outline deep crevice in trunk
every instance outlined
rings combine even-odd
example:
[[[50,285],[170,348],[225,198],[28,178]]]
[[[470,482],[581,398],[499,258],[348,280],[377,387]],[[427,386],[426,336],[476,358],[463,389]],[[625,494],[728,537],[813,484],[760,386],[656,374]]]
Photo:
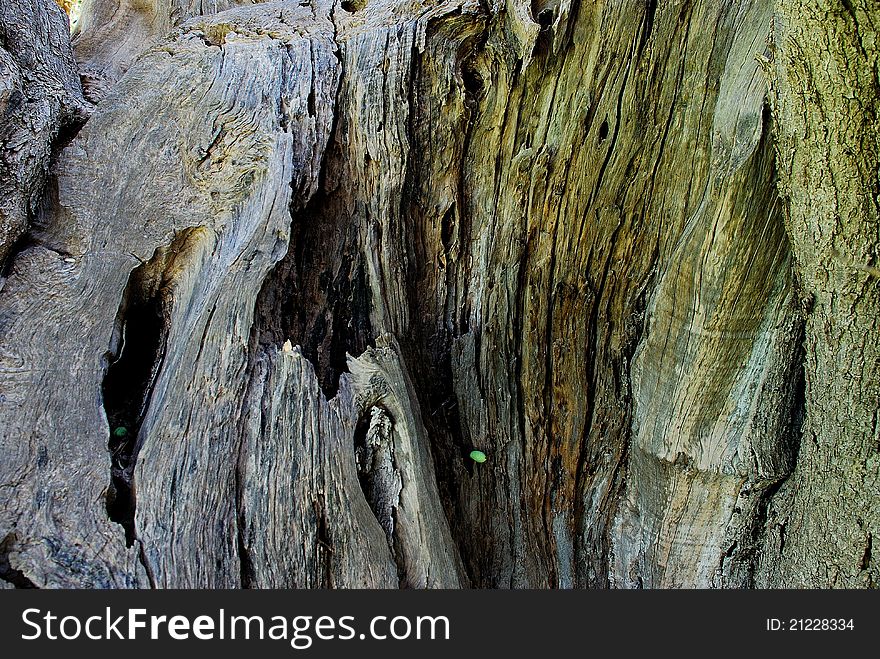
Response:
[[[14,241],[10,247],[5,259],[0,264],[0,289],[3,283],[12,273],[16,259],[23,253],[28,250],[39,245],[38,241],[35,240],[31,232],[25,232]]]
[[[486,538],[471,537],[464,522],[468,513],[461,509],[460,493],[464,488],[463,480],[473,476],[476,464],[469,457],[471,450],[487,448],[475,445],[462,419],[455,387],[453,358],[454,342],[470,331],[467,308],[458,306],[465,294],[459,289],[461,273],[470,259],[472,220],[470,213],[469,185],[462,162],[454,162],[456,193],[438,219],[436,234],[432,233],[434,209],[421,202],[427,193],[423,188],[433,177],[431,160],[420,157],[436,148],[433,126],[422,114],[429,115],[432,101],[427,100],[432,83],[430,69],[425,73],[422,53],[414,49],[411,62],[411,88],[409,98],[409,132],[412,137],[401,206],[411,231],[407,296],[409,318],[423,321],[412,323],[400,345],[410,374],[430,444],[440,502],[463,561],[468,582],[479,587],[480,562]],[[457,121],[455,152],[468,154],[481,107],[491,89],[491,75],[481,60],[490,32],[485,29],[458,45],[456,83],[462,96],[463,110]],[[444,270],[435,273],[433,255],[420,254],[419,250],[439,240]],[[444,281],[445,296],[440,304],[422,287],[427,280],[432,288],[436,279]],[[437,36],[429,29],[429,38]],[[428,183],[428,197],[433,193]]]
[[[12,546],[16,542],[16,537],[14,533],[9,533],[0,543],[0,579],[11,584],[17,589],[34,589],[38,587],[20,571],[11,567],[9,557]]]
[[[342,228],[328,219],[334,215],[332,200],[319,191],[304,209],[294,214],[289,250],[267,278],[257,299],[254,324],[255,338],[259,346],[281,346],[286,339],[301,347],[304,356],[314,365],[322,389],[328,400],[337,393],[340,373],[347,372],[346,355],[362,353],[373,340],[369,317],[370,293],[358,247],[356,229],[351,225]]]
[[[398,521],[398,510],[403,483],[402,476],[395,457],[394,440],[394,419],[382,405],[374,405],[362,414],[355,429],[354,446],[358,478],[365,498],[376,519],[384,532],[398,573],[398,585],[402,588],[410,587],[406,574],[406,566],[401,560],[403,553],[399,536],[396,532]]]
[[[102,387],[103,400],[110,431],[108,449],[111,455],[111,484],[107,497],[107,511],[111,520],[121,525],[125,531],[127,546],[132,547],[136,538],[134,523],[136,500],[134,485],[134,471],[140,446],[139,433],[150,402],[152,391],[164,359],[171,315],[170,283],[162,272],[168,267],[167,256],[177,254],[193,231],[187,230],[178,234],[168,250],[158,250],[151,260],[140,265],[131,273],[116,320],[110,347],[105,359],[107,364]]]
[[[245,495],[244,490],[244,480],[243,451],[240,445],[236,451],[238,457],[234,473],[235,477],[236,542],[239,561],[239,575],[241,588],[246,589],[252,588],[255,582],[256,573],[246,536],[248,527],[244,506]]]
[[[313,503],[317,533],[315,550],[318,557],[317,564],[322,570],[317,579],[322,588],[334,589],[333,568],[333,543],[329,521],[327,515],[326,502],[323,494],[320,494]]]
[[[360,418],[355,431],[354,440],[355,455],[359,481],[365,497],[376,518],[386,534],[390,547],[394,549],[394,538],[395,524],[394,513],[399,501],[399,497],[402,486],[401,477],[395,460],[393,440],[394,434],[394,421],[385,409],[379,406],[373,406]]]
[[[295,196],[291,203],[291,233],[287,252],[265,279],[255,304],[250,351],[251,365],[258,353],[270,346],[280,346],[287,340],[301,348],[303,356],[314,366],[322,390],[328,401],[337,394],[340,374],[347,371],[347,354],[359,355],[375,340],[370,322],[370,293],[363,261],[360,253],[356,223],[345,205],[344,195],[328,188],[327,172],[336,168],[347,152],[339,137],[339,113],[334,112],[328,142],[321,159],[316,192],[308,200]],[[334,107],[338,102],[344,71],[344,60],[338,40],[334,6],[330,16],[339,70],[339,80],[334,97]],[[314,80],[308,101],[310,115],[314,115]],[[358,10],[366,5],[366,0],[359,0]]]

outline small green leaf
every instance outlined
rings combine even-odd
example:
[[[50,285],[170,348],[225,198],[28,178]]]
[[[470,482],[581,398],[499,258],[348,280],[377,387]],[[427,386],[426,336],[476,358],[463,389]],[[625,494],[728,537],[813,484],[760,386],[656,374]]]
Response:
[[[128,434],[128,430],[124,427],[120,426],[115,429],[113,434],[118,438],[120,438],[124,437]]]
[[[469,453],[471,459],[478,463],[484,463],[487,459],[487,455],[483,452],[478,450],[474,450]]]

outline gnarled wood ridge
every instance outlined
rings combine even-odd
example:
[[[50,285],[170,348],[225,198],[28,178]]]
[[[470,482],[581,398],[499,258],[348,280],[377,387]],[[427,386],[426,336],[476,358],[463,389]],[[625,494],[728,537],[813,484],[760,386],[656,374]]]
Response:
[[[878,4],[872,0],[487,0],[85,0],[71,40],[66,15],[52,0],[0,1],[0,585],[50,587],[871,587],[880,584],[874,541],[880,531],[880,168]]]

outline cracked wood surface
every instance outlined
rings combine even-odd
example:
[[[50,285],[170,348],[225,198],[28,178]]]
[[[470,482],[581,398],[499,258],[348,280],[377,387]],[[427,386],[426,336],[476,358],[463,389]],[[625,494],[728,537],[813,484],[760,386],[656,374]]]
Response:
[[[73,132],[86,118],[90,107],[84,98],[70,44],[69,29],[64,12],[51,0],[4,0],[0,6],[0,263],[4,262],[33,219],[42,197],[53,145],[62,128]]]
[[[0,576],[11,585],[130,587],[711,587],[869,585],[877,581],[870,543],[877,532],[875,359],[863,337],[876,331],[876,206],[876,199],[876,126],[853,118],[838,135],[795,91],[837,56],[836,33],[852,41],[843,80],[873,109],[871,8],[832,12],[836,23],[770,0],[666,0],[643,2],[334,1],[245,3],[168,0],[91,0],[73,41],[94,115],[60,154],[28,234],[9,257],[0,294]],[[816,92],[835,119],[853,111],[819,79]],[[814,152],[826,153],[821,185],[808,184]],[[839,380],[820,377],[842,364],[832,341],[848,336]],[[812,62],[797,48],[806,38],[826,44]],[[828,147],[800,139],[809,135],[835,134]],[[841,219],[830,243],[823,236],[831,215]],[[841,321],[839,304],[852,308],[852,323]],[[482,465],[467,457],[476,448],[489,457]],[[871,145],[855,157],[847,144]]]

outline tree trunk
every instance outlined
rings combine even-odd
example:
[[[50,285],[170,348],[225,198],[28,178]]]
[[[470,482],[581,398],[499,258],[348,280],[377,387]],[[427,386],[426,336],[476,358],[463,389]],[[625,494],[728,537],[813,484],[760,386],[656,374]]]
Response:
[[[880,56],[874,27],[880,17],[876,2],[839,0],[818,8],[812,3],[786,0],[780,3],[773,96],[779,136],[778,145],[782,192],[789,201],[788,228],[796,264],[798,290],[806,316],[805,349],[805,411],[796,471],[773,500],[765,558],[769,584],[802,587],[876,587],[880,582],[877,562],[871,545],[880,532],[880,347],[877,340],[880,327],[880,142],[878,68]]]
[[[69,27],[63,11],[51,0],[3,0],[0,6],[0,166],[0,263],[4,262],[13,246],[27,229],[35,214],[41,199],[52,148],[62,130],[73,133],[86,118],[89,108],[83,96],[70,44]]]
[[[57,109],[53,132],[28,135],[58,152],[45,188],[33,187],[27,236],[10,240],[0,298],[0,573],[8,585],[54,587],[638,587],[873,586],[879,581],[871,540],[878,532],[878,292],[878,82],[874,24],[880,15],[870,2],[772,0],[480,1],[313,0],[309,3],[166,0],[86,0],[73,45],[93,114],[76,136],[56,137],[69,116]],[[88,108],[67,65],[50,70],[47,80]],[[24,166],[6,158],[2,189]]]

